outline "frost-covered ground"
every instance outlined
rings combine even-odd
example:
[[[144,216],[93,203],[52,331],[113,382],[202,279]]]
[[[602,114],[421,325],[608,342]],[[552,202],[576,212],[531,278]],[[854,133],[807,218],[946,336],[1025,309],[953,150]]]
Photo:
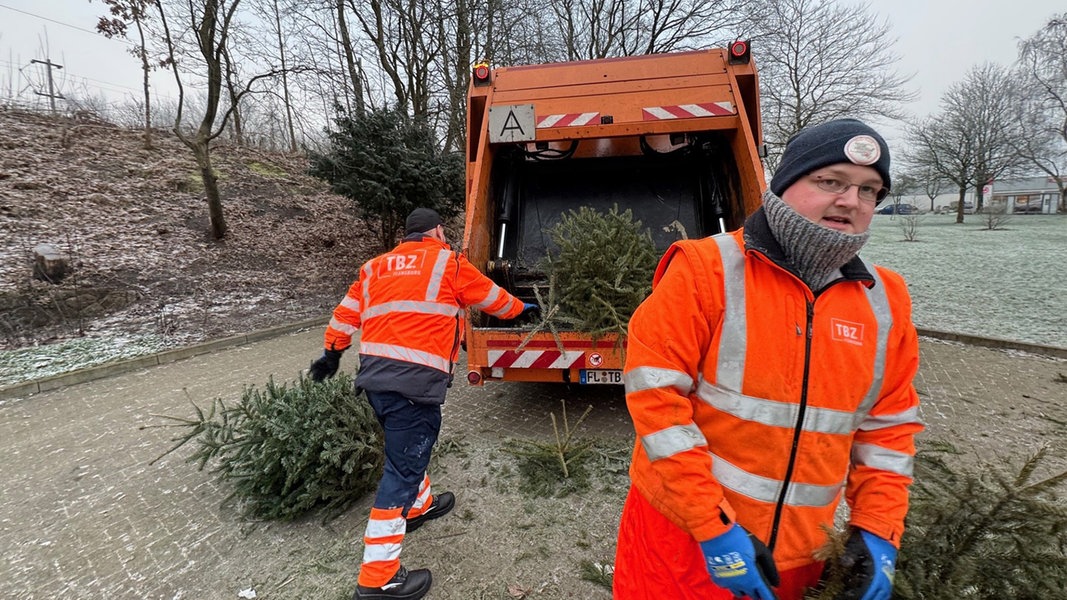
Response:
[[[918,327],[1063,347],[1067,347],[1067,215],[1052,216],[1022,215],[1011,217],[1000,230],[986,230],[981,215],[967,215],[965,224],[956,224],[954,215],[919,215],[916,241],[905,242],[902,227],[905,216],[875,216],[871,240],[861,253],[868,259],[904,274],[912,293],[914,321]],[[150,334],[141,336],[122,334],[0,352],[0,386],[41,378],[112,361],[135,357],[173,347],[176,340]]]
[[[1067,215],[1017,215],[1009,217],[999,230],[988,230],[983,215],[966,215],[964,224],[955,224],[955,215],[919,215],[916,241],[907,243],[902,227],[908,217],[876,215],[872,227],[872,238],[861,253],[867,259],[900,272],[908,282],[913,300],[913,317],[917,327],[1063,347],[1067,347]]]

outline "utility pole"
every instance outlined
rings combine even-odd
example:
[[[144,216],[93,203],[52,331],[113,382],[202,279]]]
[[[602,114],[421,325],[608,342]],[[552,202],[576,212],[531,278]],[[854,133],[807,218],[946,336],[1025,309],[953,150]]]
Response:
[[[43,61],[32,58],[31,63],[41,64],[47,66],[48,90],[47,94],[35,91],[36,95],[47,96],[50,100],[51,113],[54,117],[56,112],[55,99],[57,98],[64,99],[64,96],[55,93],[52,69],[62,69],[62,65],[51,63],[50,59],[47,58]]]

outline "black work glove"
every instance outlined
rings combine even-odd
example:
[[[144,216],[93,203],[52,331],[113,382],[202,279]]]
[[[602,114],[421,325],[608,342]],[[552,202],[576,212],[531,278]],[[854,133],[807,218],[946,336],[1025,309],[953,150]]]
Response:
[[[320,382],[336,374],[339,367],[340,360],[344,350],[334,350],[326,349],[321,357],[312,362],[309,368],[309,375],[313,381]]]

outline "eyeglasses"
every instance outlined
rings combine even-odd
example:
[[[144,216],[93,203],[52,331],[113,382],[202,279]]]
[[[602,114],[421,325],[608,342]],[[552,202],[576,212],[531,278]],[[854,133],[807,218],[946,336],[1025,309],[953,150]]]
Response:
[[[819,176],[812,175],[810,178],[818,188],[826,192],[834,194],[842,194],[848,191],[852,187],[856,187],[858,197],[863,201],[875,203],[884,199],[890,192],[889,188],[883,187],[877,187],[867,184],[859,184],[849,183],[842,180],[831,177]]]

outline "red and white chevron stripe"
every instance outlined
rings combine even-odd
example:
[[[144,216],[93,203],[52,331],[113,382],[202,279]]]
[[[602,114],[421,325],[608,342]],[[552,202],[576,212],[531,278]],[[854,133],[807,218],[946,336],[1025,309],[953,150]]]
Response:
[[[731,102],[717,102],[713,103],[705,103],[647,107],[642,109],[643,120],[658,120],[731,115],[736,113],[734,106]]]
[[[581,351],[571,351],[561,352],[557,350],[528,350],[518,351],[508,350],[504,351],[496,350],[488,350],[488,357],[489,366],[503,368],[555,368],[559,369],[574,368],[581,368],[585,366],[585,353]]]
[[[543,116],[538,117],[536,128],[544,128],[574,126],[580,126],[592,123],[599,117],[600,112],[593,112],[589,113],[581,113],[559,114]]]

